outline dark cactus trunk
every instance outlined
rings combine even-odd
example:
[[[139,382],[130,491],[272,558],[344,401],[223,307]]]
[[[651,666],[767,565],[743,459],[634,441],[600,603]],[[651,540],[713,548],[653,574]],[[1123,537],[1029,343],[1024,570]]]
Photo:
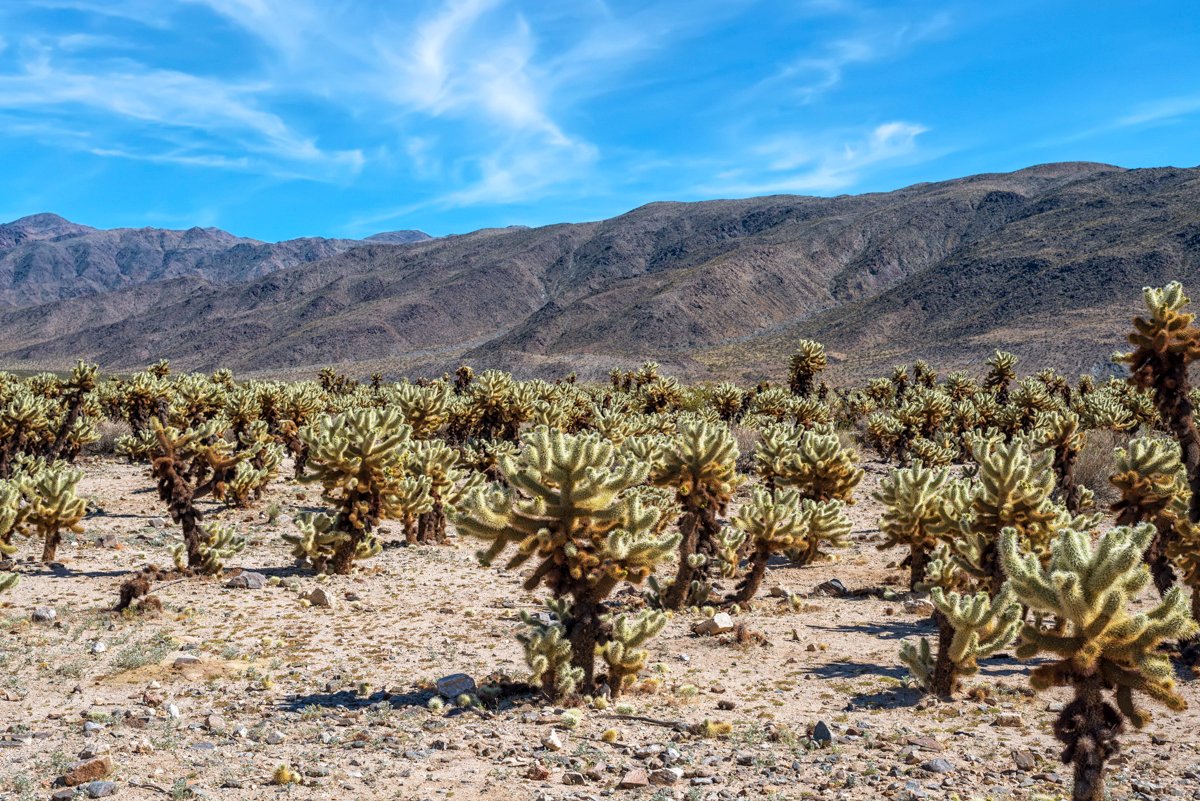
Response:
[[[1073,516],[1081,513],[1082,499],[1081,490],[1075,479],[1075,465],[1079,454],[1078,450],[1065,446],[1055,449],[1054,461],[1053,465],[1057,475],[1059,487],[1061,491],[1064,505]]]
[[[950,650],[954,633],[954,629],[949,620],[940,610],[936,610],[933,616],[938,628],[938,645],[930,690],[936,696],[943,699],[951,699],[956,688],[958,678],[956,665],[950,657]]]
[[[929,551],[924,545],[912,545],[911,549],[909,562],[910,574],[910,591],[916,591],[919,584],[925,580],[925,574],[929,560]]]
[[[754,597],[761,586],[766,570],[770,556],[770,547],[765,543],[759,543],[750,558],[750,569],[739,585],[735,594],[729,601],[736,603],[744,603],[749,601]]]
[[[1054,725],[1055,737],[1066,745],[1062,753],[1062,761],[1072,765],[1074,774],[1073,801],[1105,801],[1104,774],[1106,761],[1119,750],[1118,736],[1124,727],[1117,710],[1104,700],[1101,676],[1085,677],[1075,685],[1075,700],[1064,709]]]
[[[700,527],[698,516],[689,512],[683,515],[680,522],[681,540],[679,548],[679,563],[674,581],[667,589],[660,600],[664,609],[677,610],[682,609],[696,570],[690,565],[690,559],[697,551]]]

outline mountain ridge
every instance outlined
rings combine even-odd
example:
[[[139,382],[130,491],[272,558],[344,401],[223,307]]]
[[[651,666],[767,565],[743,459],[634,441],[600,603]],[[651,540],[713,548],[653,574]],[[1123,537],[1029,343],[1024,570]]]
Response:
[[[821,339],[833,355],[830,377],[861,375],[919,356],[950,367],[973,364],[994,347],[1012,348],[1032,366],[1101,371],[1138,304],[1142,284],[1200,278],[1200,170],[1180,168],[1127,169],[1075,161],[919,184],[889,192],[821,197],[782,195],[731,200],[653,202],[606,220],[480,231],[397,246],[361,241],[343,251],[231,280],[195,274],[0,313],[0,328],[10,346],[0,357],[12,367],[58,367],[80,356],[117,369],[132,369],[164,356],[185,369],[229,368],[260,374],[302,374],[329,363],[359,374],[378,370],[389,375],[440,373],[463,361],[529,375],[600,374],[650,358],[689,378],[779,378],[797,337]]]

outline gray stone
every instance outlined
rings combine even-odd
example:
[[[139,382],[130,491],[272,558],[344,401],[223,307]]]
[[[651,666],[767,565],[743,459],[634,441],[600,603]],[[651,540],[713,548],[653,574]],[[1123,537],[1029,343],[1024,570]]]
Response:
[[[263,574],[252,571],[244,571],[228,580],[225,586],[232,589],[250,589],[255,590],[262,589],[266,583],[266,578]]]
[[[114,782],[108,781],[92,781],[83,787],[88,797],[93,798],[100,798],[112,796],[117,793],[117,786]]]
[[[567,785],[583,785],[586,781],[585,777],[582,773],[575,771],[569,771],[563,774],[563,783]]]
[[[462,673],[456,673],[439,678],[436,683],[437,692],[442,696],[454,700],[463,694],[470,694],[476,692],[476,683],[470,675]]]
[[[36,623],[51,623],[55,621],[57,617],[57,613],[55,608],[43,606],[35,608],[31,616],[32,621]]]
[[[834,736],[828,725],[823,720],[818,722],[813,726],[812,737],[813,741],[822,746],[831,745],[834,741]]]
[[[173,668],[180,669],[199,664],[201,660],[199,656],[192,654],[182,654],[174,659],[173,664]]]
[[[648,779],[650,784],[658,786],[671,786],[676,784],[682,780],[683,776],[683,771],[678,768],[663,768],[649,772]]]
[[[925,762],[920,765],[921,769],[932,773],[943,774],[953,772],[955,768],[952,763],[943,758],[937,758]]]

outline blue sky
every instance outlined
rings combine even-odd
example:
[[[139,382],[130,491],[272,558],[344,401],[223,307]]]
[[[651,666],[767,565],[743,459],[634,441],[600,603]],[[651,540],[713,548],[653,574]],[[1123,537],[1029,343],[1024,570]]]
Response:
[[[0,220],[48,210],[96,227],[212,225],[269,241],[303,235],[360,236],[383,230],[419,228],[437,235],[493,226],[599,219],[648,202],[789,193],[826,195],[877,190],[1052,161],[1091,160],[1130,166],[1196,166],[1200,109],[1200,10],[1185,2],[927,2],[692,0],[645,2],[614,0],[384,2],[367,0],[7,0],[0,4]]]

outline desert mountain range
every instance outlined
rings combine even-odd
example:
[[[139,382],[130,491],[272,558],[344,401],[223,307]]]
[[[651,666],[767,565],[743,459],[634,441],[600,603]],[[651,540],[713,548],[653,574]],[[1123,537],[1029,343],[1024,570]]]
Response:
[[[782,195],[735,200],[653,203],[603,221],[492,229],[434,239],[415,231],[391,232],[360,240],[308,238],[266,244],[210,228],[97,230],[42,213],[0,227],[0,367],[57,369],[83,358],[117,370],[136,369],[164,357],[181,369],[231,368],[240,373],[295,376],[331,364],[353,374],[439,374],[465,361],[479,368],[500,367],[525,375],[593,377],[652,358],[688,379],[780,377],[797,338],[820,339],[832,354],[830,377],[861,377],[919,357],[945,368],[975,365],[996,347],[1014,351],[1028,370],[1047,365],[1068,372],[1104,372],[1140,304],[1140,287],[1176,279],[1200,288],[1200,168],[1125,169],[1097,163],[1063,163],[907,187],[892,192],[828,197]]]

